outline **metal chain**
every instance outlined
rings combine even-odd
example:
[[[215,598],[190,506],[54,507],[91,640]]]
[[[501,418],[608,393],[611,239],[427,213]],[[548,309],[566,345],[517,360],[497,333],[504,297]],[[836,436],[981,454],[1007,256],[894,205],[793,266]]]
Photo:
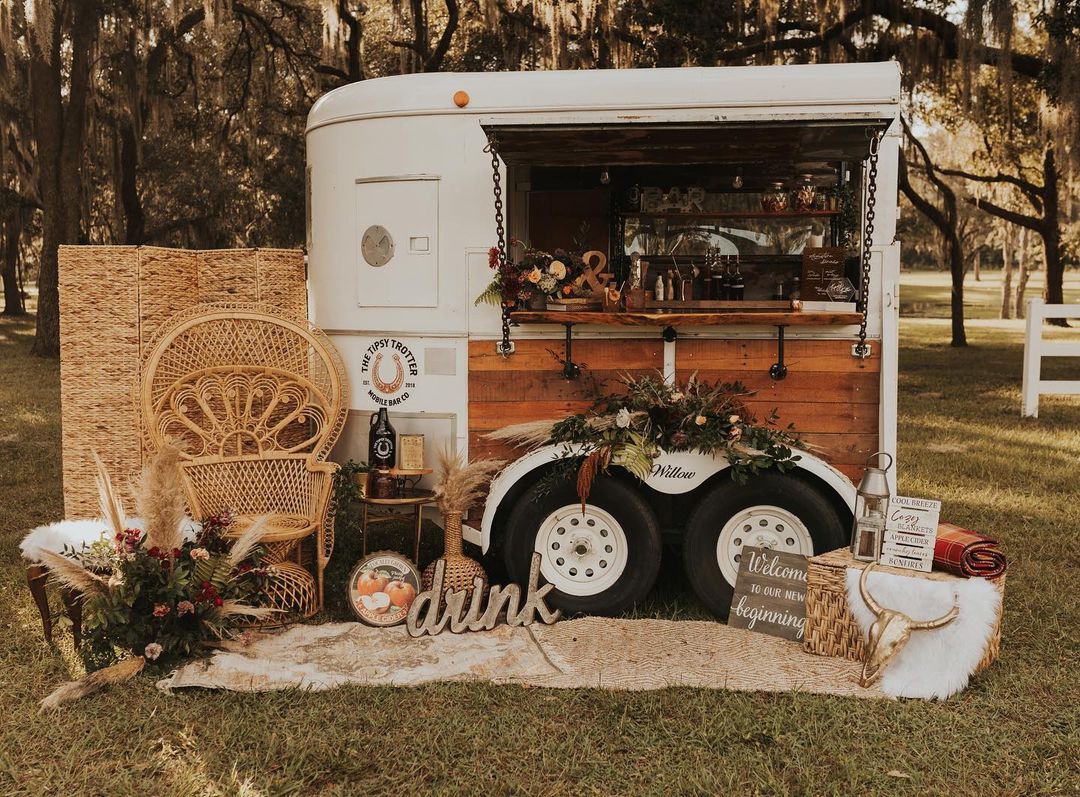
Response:
[[[862,313],[862,318],[858,335],[859,341],[853,352],[857,357],[865,358],[870,356],[870,349],[866,342],[869,307],[869,293],[872,255],[871,250],[874,229],[878,156],[881,137],[881,133],[877,131],[868,132],[870,139],[870,148],[868,164],[865,224],[862,245],[862,257],[859,302]]]
[[[496,226],[498,259],[497,268],[501,273],[507,261],[507,252],[504,219],[504,209],[497,137],[492,131],[488,136],[488,145],[486,149],[491,155],[495,222]],[[505,359],[512,351],[510,339],[510,313],[513,305],[504,299],[501,304],[502,310],[502,340],[498,347],[500,353]]]

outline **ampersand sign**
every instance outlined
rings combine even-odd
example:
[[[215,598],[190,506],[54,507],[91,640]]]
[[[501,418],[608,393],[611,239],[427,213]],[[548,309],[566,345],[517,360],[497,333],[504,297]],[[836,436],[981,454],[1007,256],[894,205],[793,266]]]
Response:
[[[591,250],[581,255],[584,266],[584,273],[574,282],[579,288],[583,282],[587,282],[592,292],[603,296],[604,289],[613,276],[610,272],[605,272],[607,264],[607,256],[599,250]],[[596,261],[596,265],[591,265],[589,261]]]

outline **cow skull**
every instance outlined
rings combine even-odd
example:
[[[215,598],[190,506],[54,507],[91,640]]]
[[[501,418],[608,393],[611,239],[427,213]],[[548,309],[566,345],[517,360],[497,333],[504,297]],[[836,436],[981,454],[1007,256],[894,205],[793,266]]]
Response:
[[[863,569],[859,582],[859,589],[863,600],[876,617],[870,629],[867,649],[865,655],[860,683],[862,687],[869,687],[877,681],[885,667],[903,648],[909,640],[912,631],[940,628],[955,619],[960,611],[955,601],[948,613],[934,620],[922,621],[915,621],[901,612],[880,606],[869,593],[867,586],[868,574],[875,565],[872,563]]]

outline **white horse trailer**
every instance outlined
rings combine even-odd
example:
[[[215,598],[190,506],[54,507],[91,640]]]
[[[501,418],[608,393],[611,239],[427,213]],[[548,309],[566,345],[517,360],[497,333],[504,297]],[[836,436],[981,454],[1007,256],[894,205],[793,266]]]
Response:
[[[309,295],[312,318],[333,337],[350,370],[353,407],[336,457],[365,459],[370,414],[386,405],[399,432],[424,434],[427,461],[448,440],[473,457],[498,453],[511,461],[493,483],[485,508],[466,528],[466,539],[504,560],[511,577],[522,578],[533,550],[542,553],[542,575],[555,586],[554,603],[575,611],[616,612],[648,593],[656,576],[662,540],[681,540],[689,578],[706,605],[725,615],[743,544],[811,554],[846,544],[855,494],[852,481],[872,451],[895,452],[899,246],[894,242],[900,77],[896,63],[845,65],[412,75],[356,82],[327,94],[311,109],[307,129]],[[572,363],[578,361],[602,375],[652,370],[671,380],[692,374],[740,381],[757,391],[750,405],[794,424],[811,446],[792,473],[765,473],[741,488],[725,475],[725,460],[693,453],[664,454],[645,483],[616,472],[595,487],[583,515],[572,490],[538,493],[536,483],[559,452],[548,448],[522,454],[494,445],[483,435],[508,423],[563,416],[588,404]],[[739,255],[747,274],[747,297],[794,284],[806,244],[847,246],[843,268],[857,295],[855,304],[809,302],[782,313],[571,314],[508,312],[473,302],[492,278],[487,255],[496,241],[495,202],[504,203],[506,235],[550,251],[581,231],[586,248],[602,250],[618,272],[632,250],[691,263],[706,247]],[[800,178],[833,199],[806,212],[755,213],[760,195],[778,180],[785,190]],[[569,527],[575,539],[563,556],[548,545],[549,535]],[[721,209],[678,204],[689,185]]]

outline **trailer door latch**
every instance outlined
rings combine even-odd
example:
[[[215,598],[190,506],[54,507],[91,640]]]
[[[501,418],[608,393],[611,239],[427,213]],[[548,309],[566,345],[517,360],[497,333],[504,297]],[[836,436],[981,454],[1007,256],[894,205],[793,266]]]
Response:
[[[852,344],[851,351],[851,356],[856,358],[863,359],[869,358],[872,354],[872,348],[870,343],[864,341],[862,342]]]

